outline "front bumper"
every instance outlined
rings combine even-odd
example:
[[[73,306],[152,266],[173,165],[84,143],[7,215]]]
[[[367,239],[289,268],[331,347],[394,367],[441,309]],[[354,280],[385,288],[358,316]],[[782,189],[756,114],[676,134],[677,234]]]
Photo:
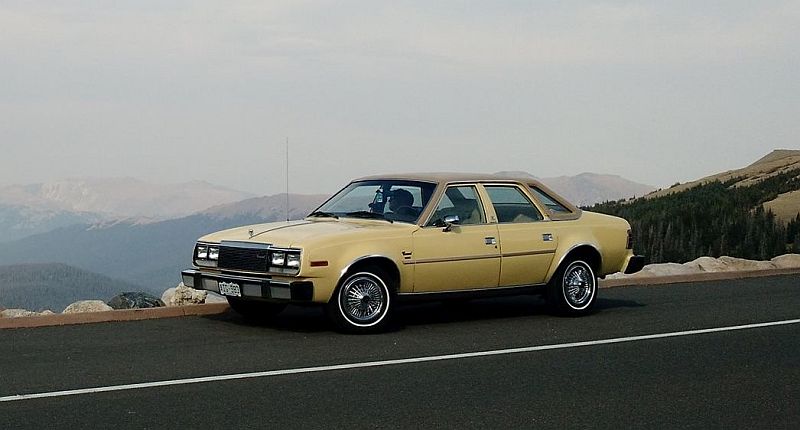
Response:
[[[313,298],[313,283],[309,281],[300,281],[284,282],[272,280],[271,278],[249,277],[228,274],[206,273],[191,269],[182,271],[183,284],[191,288],[212,291],[219,293],[219,282],[232,282],[238,284],[243,298],[262,299],[281,301],[306,302],[311,302]]]
[[[631,274],[639,272],[644,267],[645,261],[645,257],[640,255],[632,255],[629,259],[623,274]]]

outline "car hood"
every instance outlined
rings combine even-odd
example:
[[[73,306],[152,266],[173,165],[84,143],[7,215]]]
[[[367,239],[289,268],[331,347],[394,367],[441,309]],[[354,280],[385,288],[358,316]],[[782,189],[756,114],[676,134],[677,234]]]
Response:
[[[415,224],[395,223],[391,224],[381,220],[355,220],[351,219],[343,220],[307,220],[270,223],[239,227],[210,234],[198,239],[202,242],[217,243],[223,241],[239,241],[269,244],[279,247],[302,247],[307,243],[313,240],[323,240],[342,235],[349,235],[362,232],[380,230],[412,230],[418,228]]]

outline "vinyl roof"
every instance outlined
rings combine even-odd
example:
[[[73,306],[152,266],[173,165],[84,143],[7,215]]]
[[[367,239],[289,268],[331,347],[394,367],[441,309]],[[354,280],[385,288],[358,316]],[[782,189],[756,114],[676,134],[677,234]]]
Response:
[[[402,180],[411,180],[433,182],[437,183],[460,182],[477,182],[500,181],[511,182],[534,183],[540,183],[535,178],[522,176],[501,175],[481,173],[465,173],[443,172],[427,172],[423,173],[401,173],[374,175],[356,179],[354,181],[391,179]]]

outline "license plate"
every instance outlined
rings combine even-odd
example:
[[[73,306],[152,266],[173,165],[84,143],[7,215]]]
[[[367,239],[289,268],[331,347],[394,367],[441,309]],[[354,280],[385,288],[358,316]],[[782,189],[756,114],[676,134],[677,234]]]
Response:
[[[219,282],[219,291],[221,295],[239,297],[241,297],[241,289],[239,284],[231,282]]]

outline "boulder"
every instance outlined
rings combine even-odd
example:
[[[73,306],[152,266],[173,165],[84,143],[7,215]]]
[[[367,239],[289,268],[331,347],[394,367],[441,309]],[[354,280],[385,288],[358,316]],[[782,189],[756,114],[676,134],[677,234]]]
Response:
[[[659,264],[653,264],[645,266],[641,271],[633,275],[636,277],[653,277],[664,276],[683,275],[701,273],[700,268],[688,267],[682,264],[674,263],[661,263]]]
[[[6,309],[0,312],[0,317],[5,318],[15,318],[32,316],[41,315],[36,312],[23,309]]]
[[[108,305],[114,309],[130,309],[149,308],[162,307],[166,305],[162,300],[150,294],[139,292],[124,292],[108,300]]]
[[[79,301],[71,304],[65,308],[63,312],[64,314],[77,313],[93,312],[110,311],[114,309],[109,306],[104,302],[100,300],[86,300],[84,301]]]
[[[205,303],[209,292],[202,290],[198,290],[188,287],[181,283],[177,287],[166,290],[162,295],[162,301],[168,306],[180,306]]]
[[[786,255],[777,256],[770,261],[778,268],[786,269],[789,268],[800,268],[800,254],[784,254]]]
[[[771,261],[759,261],[737,258],[726,256],[721,256],[718,260],[722,263],[730,267],[730,270],[742,271],[759,270],[775,269],[776,265]]]
[[[689,268],[703,272],[719,272],[730,271],[731,267],[723,262],[715,258],[711,257],[704,256],[683,264],[685,266]]]

